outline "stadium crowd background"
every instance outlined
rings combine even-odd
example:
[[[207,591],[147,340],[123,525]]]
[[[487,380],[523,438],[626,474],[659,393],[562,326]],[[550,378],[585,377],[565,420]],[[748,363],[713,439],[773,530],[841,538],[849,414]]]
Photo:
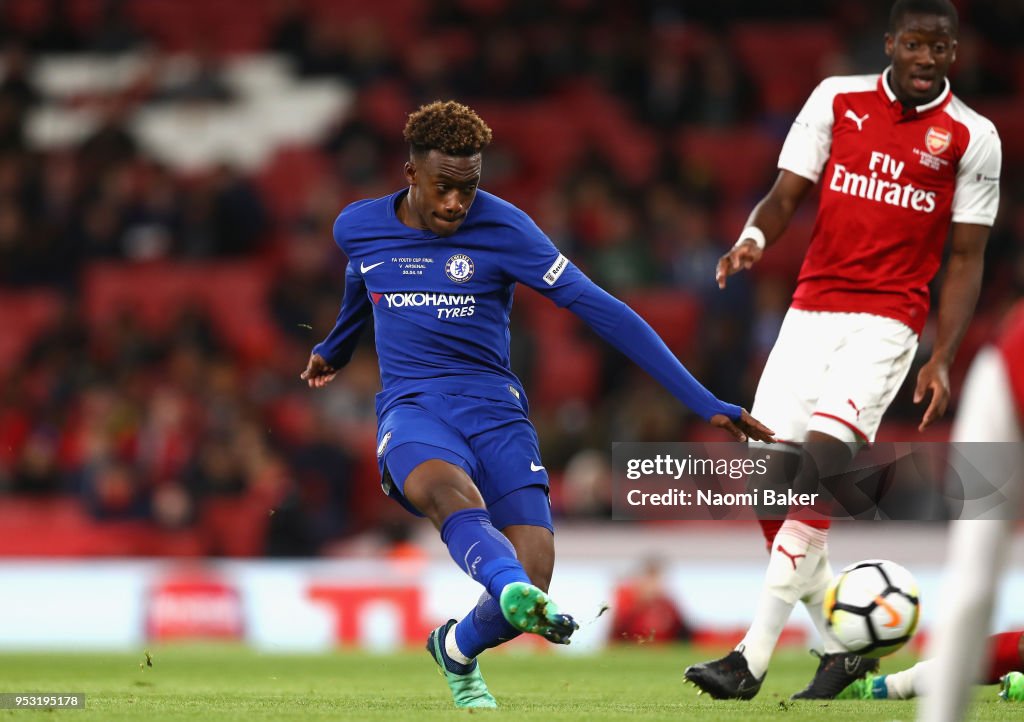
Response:
[[[344,204],[400,188],[405,116],[422,102],[452,98],[472,104],[496,131],[485,159],[483,187],[524,207],[573,261],[646,317],[687,364],[718,396],[749,406],[760,369],[778,331],[813,222],[814,201],[807,202],[789,232],[753,274],[739,276],[719,293],[713,267],[772,178],[781,140],[808,92],[826,75],[880,71],[887,2],[770,3],[567,0],[66,0],[0,0],[0,555],[294,556],[344,554],[360,532],[383,529],[382,542],[401,550],[410,519],[379,492],[374,454],[376,363],[370,333],[351,364],[326,392],[311,392],[298,379],[312,345],[332,327],[339,305],[345,260],[331,241],[331,223]],[[527,290],[518,292],[512,330],[514,367],[526,385],[552,483],[555,512],[564,519],[607,516],[611,441],[723,440],[569,315]],[[972,354],[990,335],[1006,306],[1024,290],[1024,76],[1024,6],[1015,0],[964,0],[953,92],[996,122],[1005,148],[1001,212],[989,244],[983,298],[953,373],[954,394]],[[915,440],[919,414],[905,385],[878,438]],[[923,337],[918,363],[929,354],[930,328]],[[948,422],[924,438],[945,439]]]

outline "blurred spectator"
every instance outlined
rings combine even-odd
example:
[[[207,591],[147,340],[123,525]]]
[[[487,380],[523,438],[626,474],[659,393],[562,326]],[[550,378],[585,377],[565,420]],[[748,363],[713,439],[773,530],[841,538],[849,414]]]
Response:
[[[273,7],[274,22],[269,31],[268,49],[288,55],[295,59],[300,59],[306,51],[308,41],[309,27],[309,17],[300,0],[275,0]]]
[[[613,612],[610,641],[614,643],[659,643],[689,641],[693,635],[693,630],[686,621],[665,584],[663,576],[664,560],[653,558],[645,561],[635,575],[626,580],[616,591]]]
[[[566,516],[573,518],[608,518],[611,512],[612,490],[612,471],[606,452],[593,449],[583,449],[572,456],[566,465],[562,483],[560,511]]]
[[[118,54],[136,50],[146,44],[146,39],[131,20],[126,0],[103,0],[95,26],[84,40],[84,50],[104,54]]]
[[[198,496],[214,496],[237,497],[245,491],[245,481],[241,463],[227,438],[209,434],[200,444],[185,473],[188,485]]]
[[[390,77],[396,73],[397,67],[385,34],[379,22],[367,18],[355,20],[347,26],[347,60],[344,78],[358,88],[366,87]]]
[[[353,461],[346,452],[333,442],[332,434],[321,417],[312,417],[313,426],[305,430],[304,437],[289,453],[290,466],[294,471],[295,485],[293,494],[314,554],[332,540],[346,536],[352,530],[351,509]]]
[[[167,102],[178,102],[196,105],[226,103],[236,98],[235,94],[223,78],[221,60],[213,49],[203,41],[191,56],[183,74],[176,78],[159,93],[157,99]]]
[[[9,153],[23,149],[25,145],[24,132],[25,108],[17,99],[9,94],[0,94],[0,152]]]
[[[30,78],[29,56],[24,44],[15,40],[5,42],[0,59],[0,119],[0,153],[8,153],[25,149],[25,124],[29,111],[40,102],[41,96]]]
[[[231,166],[222,164],[194,184],[186,196],[184,204],[181,235],[183,256],[192,257],[237,256],[258,251],[269,230],[269,216],[263,201],[250,179]]]
[[[679,49],[664,40],[649,49],[644,70],[640,75],[640,81],[629,84],[636,92],[630,93],[642,119],[656,128],[671,130],[684,123],[693,122],[698,114],[700,105],[698,80],[696,76],[696,70]]]
[[[965,28],[959,32],[956,54],[957,58],[951,69],[951,79],[956,95],[969,103],[974,103],[978,98],[1005,96],[1013,93],[1014,87],[1012,75],[1006,72],[1006,62],[1008,58],[995,58],[994,67],[988,54],[989,50],[975,28]]]
[[[183,222],[181,195],[171,171],[165,166],[156,162],[143,165],[137,169],[137,189],[123,211],[123,253],[126,258],[137,260],[151,260],[167,257],[174,254],[176,242],[181,236]]]
[[[93,184],[102,181],[107,173],[136,158],[138,153],[138,145],[129,127],[131,109],[122,98],[115,96],[102,97],[97,111],[99,118],[97,126],[82,142],[78,150],[78,158],[79,170],[87,188]]]
[[[388,560],[406,565],[424,563],[427,557],[423,549],[414,540],[414,528],[405,520],[394,520],[384,524],[380,533],[384,542],[383,554]]]
[[[340,179],[351,186],[365,186],[377,181],[389,158],[390,143],[366,116],[365,108],[359,104],[327,137],[323,145],[324,151],[329,154],[334,164],[334,169]]]
[[[704,303],[711,305],[721,300],[722,295],[709,268],[714,268],[721,253],[724,244],[712,235],[713,220],[706,206],[685,201],[674,203],[670,211],[675,233],[666,265],[672,285],[699,296]]]
[[[698,124],[723,127],[736,125],[751,118],[755,109],[754,101],[757,91],[750,78],[740,66],[729,45],[724,39],[718,38],[708,43],[698,62],[697,77],[701,80],[692,100],[696,106],[691,118]]]
[[[58,435],[55,429],[40,426],[36,428],[22,446],[20,457],[14,466],[10,491],[16,494],[25,494],[31,496],[50,495],[65,491],[58,467]]]
[[[477,44],[477,54],[465,68],[463,77],[458,81],[459,90],[470,98],[495,98],[505,102],[528,99],[542,95],[547,89],[547,80],[522,34],[510,28],[499,27],[488,31]]]
[[[153,492],[151,503],[151,515],[157,527],[167,530],[181,530],[192,526],[196,519],[196,506],[193,498],[187,489],[178,482],[169,482],[159,485]]]
[[[1019,51],[1021,38],[1024,33],[1024,6],[1015,0],[973,0],[970,5],[970,9],[972,25],[992,43],[1002,49]]]
[[[27,276],[31,277],[34,264],[31,254],[29,235],[30,229],[26,218],[20,206],[12,198],[0,198],[0,282],[13,285],[21,283]]]
[[[71,17],[69,4],[61,0],[37,0],[46,7],[41,14],[42,24],[35,31],[32,36],[32,46],[34,51],[48,53],[71,53],[79,51],[82,46],[79,34],[75,27]]]
[[[129,464],[113,461],[100,461],[89,465],[83,470],[82,491],[86,508],[95,519],[102,521],[125,521],[145,518],[147,511],[147,500],[138,478],[138,474]]]
[[[654,262],[650,255],[648,245],[642,241],[639,225],[635,210],[625,203],[610,200],[601,210],[601,217],[595,234],[590,238],[590,247],[585,255],[588,269],[595,281],[612,292],[648,286],[652,284],[656,276]]]
[[[281,269],[270,286],[268,298],[269,307],[280,332],[303,344],[307,344],[311,336],[310,331],[321,303],[333,309],[335,316],[339,307],[338,290],[343,281],[332,262],[336,254],[332,244],[326,242],[322,234],[308,227],[301,227],[295,229],[284,249],[284,256]]]
[[[40,101],[41,97],[29,76],[29,56],[26,47],[17,41],[10,41],[4,45],[0,61],[0,67],[3,73],[0,83],[0,98],[13,100],[22,112],[35,105]]]

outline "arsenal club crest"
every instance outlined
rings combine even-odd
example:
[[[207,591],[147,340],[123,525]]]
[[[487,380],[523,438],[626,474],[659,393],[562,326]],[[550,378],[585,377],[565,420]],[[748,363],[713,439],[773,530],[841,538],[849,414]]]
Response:
[[[943,128],[932,126],[927,129],[925,140],[925,146],[928,152],[932,155],[940,155],[950,146],[952,139],[952,132]]]

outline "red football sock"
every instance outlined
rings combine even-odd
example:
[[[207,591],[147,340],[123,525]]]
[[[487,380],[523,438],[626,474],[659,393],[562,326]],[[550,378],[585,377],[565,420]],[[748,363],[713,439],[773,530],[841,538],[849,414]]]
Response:
[[[770,554],[772,547],[772,543],[783,523],[783,520],[772,520],[758,519],[759,523],[766,541],[766,547]],[[799,520],[799,523],[804,524],[815,529],[826,530],[830,529],[831,519],[822,519],[820,520]]]
[[[1012,671],[1024,671],[1024,661],[1020,654],[1021,638],[1024,634],[1024,630],[1009,632],[997,634],[990,637],[989,642],[988,669],[983,684],[996,684],[1002,676]]]
[[[771,552],[772,544],[784,520],[772,520],[758,519],[759,523],[766,541],[766,546],[769,553]]]

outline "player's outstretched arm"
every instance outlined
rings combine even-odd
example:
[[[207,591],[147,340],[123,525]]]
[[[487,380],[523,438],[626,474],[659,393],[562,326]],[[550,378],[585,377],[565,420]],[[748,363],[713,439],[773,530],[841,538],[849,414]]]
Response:
[[[940,295],[938,310],[938,322],[935,345],[930,360],[919,370],[913,401],[921,404],[930,394],[930,401],[919,426],[922,431],[942,416],[947,409],[950,396],[949,371],[960,343],[969,324],[979,295],[983,276],[984,252],[990,230],[988,226],[955,222],[952,229],[951,250]]]
[[[716,280],[719,288],[725,289],[727,277],[740,271],[749,269],[760,260],[766,247],[770,245],[782,235],[796,209],[814,183],[810,180],[790,171],[781,170],[772,188],[753,210],[743,231],[732,249],[720,257],[716,267]]]
[[[646,321],[621,301],[613,297],[588,279],[584,279],[583,291],[566,307],[589,325],[599,335],[641,367],[685,405],[714,426],[724,429],[741,442],[748,438],[769,442],[774,441],[773,432],[738,406],[721,401],[689,373]]]

